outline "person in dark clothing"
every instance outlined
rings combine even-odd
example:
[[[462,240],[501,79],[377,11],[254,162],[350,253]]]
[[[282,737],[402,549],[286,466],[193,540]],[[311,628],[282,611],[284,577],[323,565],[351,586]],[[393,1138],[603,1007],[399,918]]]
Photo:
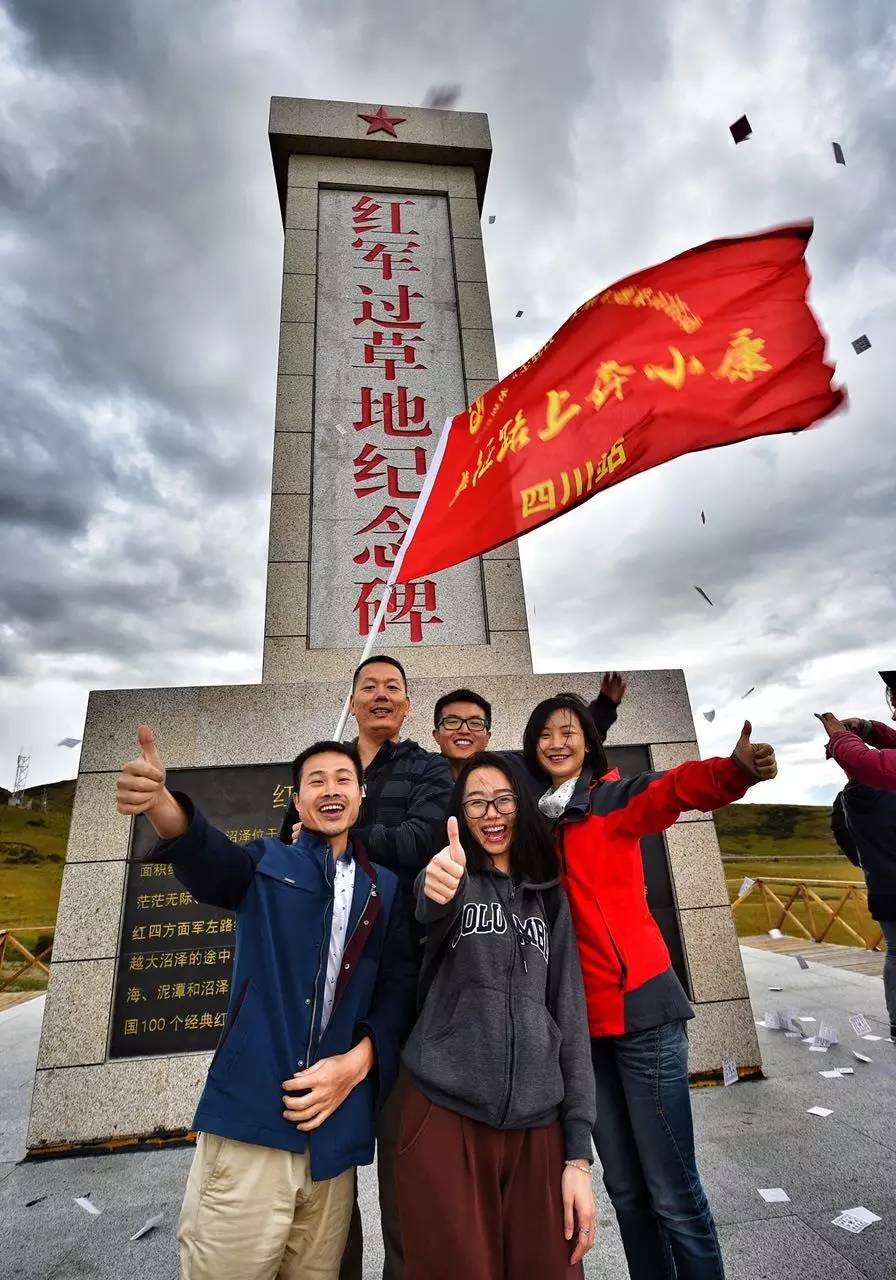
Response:
[[[869,913],[879,924],[887,945],[883,976],[885,998],[890,1024],[890,1035],[896,1042],[896,791],[875,789],[851,781],[835,800],[832,824],[838,843],[853,863],[863,871],[867,885]]]
[[[427,927],[422,1013],[405,1047],[403,1061],[410,1074],[396,1161],[396,1177],[408,1280],[557,1280],[582,1276],[581,1259],[594,1243],[595,1207],[590,1175],[594,1096],[583,985],[568,903],[559,883],[552,840],[518,771],[499,753],[480,753],[465,764],[456,783],[446,846],[418,878],[418,917]]]
[[[441,753],[448,762],[455,780],[466,762],[480,752],[488,749],[491,736],[492,720],[492,705],[481,695],[469,689],[461,688],[440,697],[435,704],[433,737]],[[627,688],[625,678],[617,672],[604,674],[598,696],[588,707],[603,742],[617,718],[619,706]],[[528,773],[522,750],[501,752],[521,768],[534,796],[539,796],[544,789],[542,777]]]
[[[713,810],[742,797],[757,780],[776,776],[775,754],[768,744],[751,745],[748,721],[730,758],[689,762],[668,771],[644,773],[627,780],[609,780],[603,747],[584,702],[572,695],[559,695],[536,706],[524,733],[524,752],[530,772],[541,775],[545,789],[538,806],[554,827],[563,883],[568,893],[584,976],[597,1103],[594,1139],[608,1193],[615,1209],[632,1280],[721,1280],[724,1273],[717,1233],[696,1164],[688,1082],[686,1021],[694,1014],[674,970],[662,934],[647,905],[640,839],[672,826],[685,810]]]
[[[354,673],[351,711],[358,724],[357,749],[362,763],[366,795],[352,837],[361,840],[375,861],[397,875],[418,965],[422,954],[423,929],[414,919],[415,903],[414,884],[418,874],[442,843],[452,790],[452,777],[446,761],[410,740],[400,740],[401,729],[411,707],[403,666],[394,658],[381,654],[361,664]],[[393,1162],[401,1111],[402,1078],[382,1108],[377,1125],[377,1163],[380,1211],[385,1253],[383,1280],[403,1280],[402,1247],[394,1189]],[[356,1199],[340,1280],[362,1280],[363,1244],[362,1222]],[[284,818],[280,840],[291,844],[298,816],[290,804]]]
[[[199,1136],[178,1232],[182,1280],[296,1280],[309,1275],[336,1280],[350,1221],[356,1165],[373,1161],[376,1104],[392,1092],[402,1042],[412,1022],[416,976],[396,876],[370,862],[358,839],[348,837],[362,803],[361,765],[354,748],[333,742],[320,742],[299,755],[293,763],[294,796],[305,826],[298,844],[288,848],[270,837],[238,845],[210,824],[187,796],[165,788],[165,771],[151,729],[139,727],[140,758],[124,766],[117,785],[117,808],[126,815],[144,814],[161,838],[154,855],[172,863],[178,878],[198,901],[236,911],[236,947],[227,1020],[193,1121]]]

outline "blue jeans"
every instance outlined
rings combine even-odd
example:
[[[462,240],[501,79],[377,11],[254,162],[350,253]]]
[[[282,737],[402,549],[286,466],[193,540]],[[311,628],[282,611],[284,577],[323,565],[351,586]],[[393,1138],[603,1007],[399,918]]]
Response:
[[[887,950],[883,970],[883,979],[885,998],[891,1029],[896,1028],[896,920],[878,921],[884,934],[887,946]]]
[[[697,1171],[688,1083],[688,1042],[685,1021],[675,1021],[644,1031],[594,1039],[591,1044],[597,1099],[597,1121],[593,1136],[604,1173],[604,1183],[615,1210],[632,1280],[723,1280],[724,1268],[714,1221]]]

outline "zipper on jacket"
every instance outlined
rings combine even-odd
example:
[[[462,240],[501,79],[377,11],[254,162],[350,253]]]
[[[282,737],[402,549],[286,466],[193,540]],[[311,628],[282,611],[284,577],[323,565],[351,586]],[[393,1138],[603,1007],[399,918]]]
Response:
[[[310,1021],[308,1041],[305,1059],[305,1069],[311,1066],[311,1052],[319,995],[321,971],[324,965],[324,957],[329,941],[332,925],[332,911],[335,900],[335,870],[332,882],[327,868],[325,865],[325,878],[333,893],[333,901],[330,905],[328,926],[328,913],[325,911],[318,961],[318,967],[315,979],[315,992]],[[328,854],[328,863],[332,865],[332,857]],[[310,1140],[310,1134],[305,1136]]]
[[[507,987],[508,997],[508,1012],[510,1028],[510,1046],[508,1066],[508,1079],[506,1096],[499,1123],[499,1127],[503,1127],[506,1121],[510,1106],[512,1094],[515,1058],[515,1025],[513,1015],[513,977],[518,949],[520,945],[513,922],[512,913],[508,924],[514,935],[514,945],[511,952],[511,962],[508,977]],[[510,893],[510,904],[512,908],[515,893],[515,888],[511,880]]]
[[[620,987],[624,993],[627,979],[627,966],[622,953],[608,924],[597,894],[595,893],[593,898],[594,904],[604,925],[608,937],[620,968]],[[561,876],[566,868],[564,828],[568,820],[562,815],[558,827],[560,842],[561,864]]]

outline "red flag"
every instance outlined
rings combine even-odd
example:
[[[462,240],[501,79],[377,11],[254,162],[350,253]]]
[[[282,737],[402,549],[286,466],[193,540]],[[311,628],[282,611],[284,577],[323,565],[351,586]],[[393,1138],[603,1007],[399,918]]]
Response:
[[[683,454],[751,438],[806,428],[845,402],[845,392],[832,386],[833,368],[824,361],[825,339],[806,300],[809,278],[804,256],[813,225],[800,224],[744,237],[711,242],[622,280],[584,303],[540,351],[449,423],[414,522],[409,528],[397,582],[409,582],[483,553],[558,516],[610,486]]]

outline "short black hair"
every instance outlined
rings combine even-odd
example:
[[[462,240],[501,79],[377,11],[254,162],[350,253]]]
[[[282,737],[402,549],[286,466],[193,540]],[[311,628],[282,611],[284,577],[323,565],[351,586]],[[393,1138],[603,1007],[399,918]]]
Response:
[[[463,808],[464,791],[470,774],[478,768],[493,767],[503,773],[517,798],[516,826],[510,853],[510,867],[514,879],[544,886],[558,877],[558,862],[553,835],[537,807],[528,784],[519,766],[513,760],[499,753],[485,751],[478,753],[465,763],[459,773],[452,796],[451,813],[458,819],[459,837],[467,857],[467,868],[474,872],[486,871],[491,864],[491,859],[475,838],[469,827]]]
[[[587,704],[577,694],[565,692],[544,700],[538,704],[531,714],[523,734],[523,756],[528,769],[539,779],[550,780],[550,776],[539,761],[537,750],[540,736],[549,718],[555,711],[565,710],[576,716],[580,723],[585,740],[585,764],[589,766],[594,776],[600,779],[608,770],[609,766],[600,736]]]
[[[363,767],[356,747],[353,743],[338,742],[334,740],[321,740],[306,748],[295,757],[292,766],[293,791],[298,792],[304,766],[311,757],[328,752],[341,754],[350,760],[355,770],[358,779],[359,785],[363,785]]]
[[[353,674],[352,689],[353,694],[357,685],[360,674],[364,668],[374,663],[384,663],[392,665],[398,670],[401,675],[405,690],[407,693],[407,679],[404,667],[396,658],[388,655],[380,654],[366,659],[358,665]]]
[[[460,688],[442,696],[437,700],[434,710],[434,727],[438,727],[445,706],[455,702],[464,702],[476,704],[482,709],[488,728],[491,729],[492,715],[491,704],[482,696],[466,688]]]

